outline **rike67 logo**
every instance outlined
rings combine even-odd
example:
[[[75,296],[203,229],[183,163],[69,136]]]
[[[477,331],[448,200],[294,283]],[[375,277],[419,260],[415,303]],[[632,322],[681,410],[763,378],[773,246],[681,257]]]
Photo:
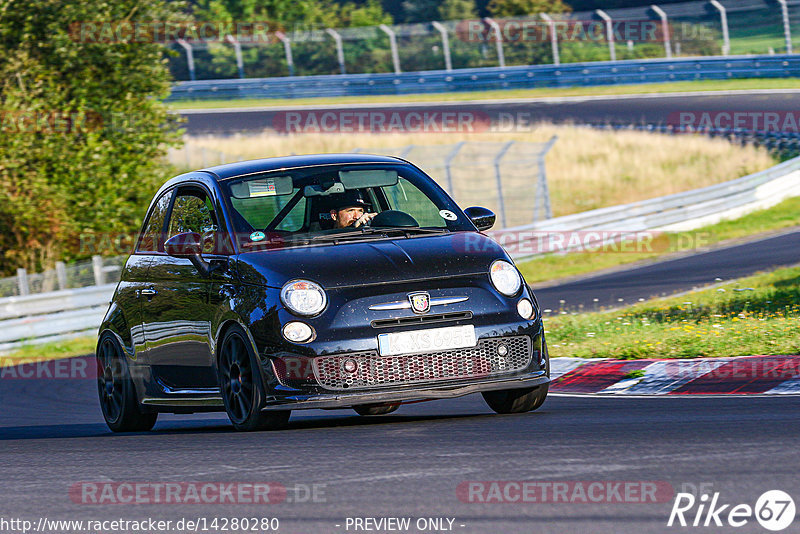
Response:
[[[726,526],[738,528],[746,525],[754,519],[764,528],[771,531],[782,531],[793,523],[796,511],[795,504],[791,496],[782,490],[771,490],[762,494],[757,500],[754,507],[744,503],[734,505],[720,502],[720,492],[715,492],[711,497],[707,494],[702,494],[698,499],[692,493],[678,493],[675,498],[667,526],[719,527]]]

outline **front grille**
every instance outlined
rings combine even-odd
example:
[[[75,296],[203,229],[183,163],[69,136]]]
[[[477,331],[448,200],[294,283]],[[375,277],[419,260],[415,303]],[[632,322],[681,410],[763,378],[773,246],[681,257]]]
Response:
[[[468,320],[472,318],[472,312],[467,311],[463,312],[453,312],[437,314],[424,315],[386,319],[375,320],[371,322],[372,327],[377,328],[393,327],[420,324],[426,324],[440,322],[445,322],[459,320]]]
[[[341,354],[314,358],[313,367],[316,379],[323,388],[331,390],[344,390],[405,385],[465,379],[484,378],[515,373],[528,367],[532,359],[531,339],[527,336],[480,339],[476,347],[412,355],[380,356],[374,351]],[[344,371],[344,362],[348,360],[356,361],[357,367],[354,372]],[[497,348],[501,343],[509,349],[504,356],[497,355]]]

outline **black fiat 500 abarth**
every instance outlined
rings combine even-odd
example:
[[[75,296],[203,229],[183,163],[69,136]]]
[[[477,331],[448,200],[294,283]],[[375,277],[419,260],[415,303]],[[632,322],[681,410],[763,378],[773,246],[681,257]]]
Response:
[[[539,307],[532,292],[503,248],[484,234],[496,218],[489,209],[474,207],[463,210],[427,175],[409,162],[390,157],[349,154],[269,158],[224,165],[181,175],[166,182],[153,198],[135,248],[122,270],[121,279],[100,328],[97,348],[99,401],[108,426],[115,431],[151,430],[159,412],[182,413],[225,410],[237,430],[275,429],[287,423],[291,409],[350,408],[363,415],[387,414],[404,402],[452,398],[480,391],[490,408],[499,413],[527,412],[543,405],[549,388],[549,364]]]

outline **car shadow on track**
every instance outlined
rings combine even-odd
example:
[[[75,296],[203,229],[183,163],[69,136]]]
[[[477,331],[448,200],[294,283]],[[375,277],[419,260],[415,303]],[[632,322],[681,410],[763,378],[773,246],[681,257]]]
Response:
[[[191,420],[184,419],[159,422],[153,431],[121,434],[114,434],[102,423],[17,426],[0,427],[0,441],[33,439],[37,440],[73,438],[151,435],[174,435],[223,433],[238,434],[228,422],[222,419],[202,420]],[[499,416],[489,413],[470,414],[426,415],[394,415],[364,417],[346,415],[305,417],[291,421],[284,429],[261,432],[265,434],[289,434],[293,431],[353,427],[370,427],[380,425],[392,425],[473,419],[477,420]]]

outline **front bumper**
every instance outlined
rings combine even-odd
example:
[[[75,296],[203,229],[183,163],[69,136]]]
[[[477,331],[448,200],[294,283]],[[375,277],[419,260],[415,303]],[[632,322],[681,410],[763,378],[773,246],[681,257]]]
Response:
[[[382,389],[373,391],[367,391],[339,393],[323,393],[311,395],[298,395],[269,399],[262,411],[330,408],[345,408],[363,404],[406,402],[426,400],[455,398],[478,392],[509,389],[530,388],[550,383],[550,379],[545,369],[524,374],[512,376],[470,380],[469,382],[452,383],[438,383],[430,385],[420,385],[413,388]]]

